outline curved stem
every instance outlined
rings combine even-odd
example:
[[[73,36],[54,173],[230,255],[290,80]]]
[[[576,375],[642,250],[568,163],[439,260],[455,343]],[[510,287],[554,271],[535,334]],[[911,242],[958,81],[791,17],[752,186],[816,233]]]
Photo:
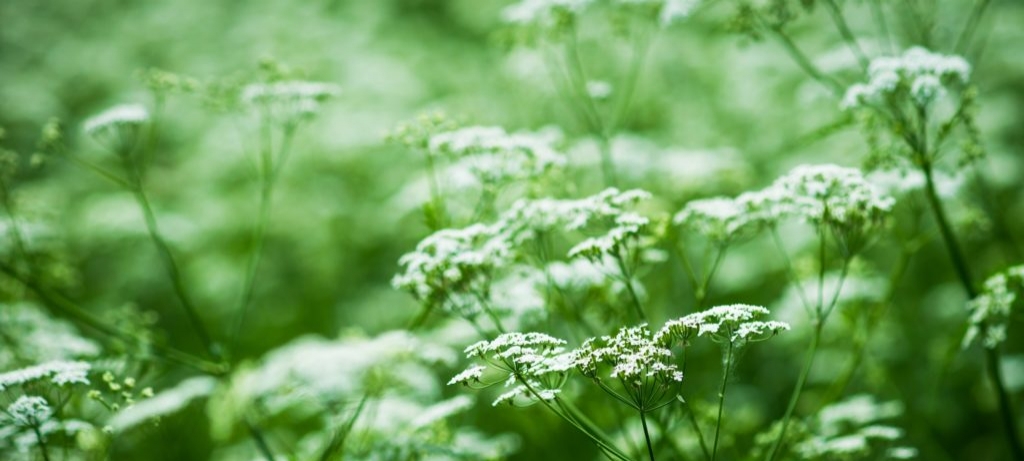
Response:
[[[943,207],[936,191],[931,164],[926,161],[920,164],[926,180],[925,192],[933,215],[939,227],[940,233],[962,286],[969,299],[973,299],[978,296],[978,292],[973,283],[965,257],[948,221]],[[999,353],[997,349],[985,348],[986,370],[993,387],[996,392],[1005,433],[1013,459],[1017,461],[1024,461],[1024,447],[1021,442],[1014,409],[1001,372],[999,358]]]
[[[868,71],[869,60],[863,50],[858,43],[855,36],[847,23],[840,7],[834,0],[826,0],[824,3],[832,20],[844,41],[856,57],[861,66],[864,71]]]
[[[687,407],[686,412],[690,423],[696,433],[698,439],[699,445],[706,460],[707,461],[711,461],[712,458],[711,453],[708,449],[702,432],[698,423],[691,405],[680,397],[680,401],[684,403]]]
[[[149,236],[159,253],[166,271],[172,283],[173,289],[195,332],[203,344],[209,355],[218,360],[220,355],[193,302],[187,292],[178,263],[174,257],[169,245],[159,230],[155,214],[141,184],[141,179],[136,171],[136,179],[133,193],[142,211]]]
[[[242,286],[241,293],[236,311],[236,320],[231,336],[231,345],[235,346],[241,333],[254,294],[255,282],[257,277],[265,243],[265,235],[270,219],[270,212],[274,190],[277,180],[291,149],[295,131],[295,126],[288,126],[284,130],[280,151],[277,162],[273,161],[272,151],[265,150],[261,158],[261,169],[259,207],[257,218],[253,231],[253,245],[247,265],[246,274]]]
[[[805,384],[813,363],[820,340],[822,325],[818,323],[815,328],[805,361],[790,399],[782,421],[782,426],[779,435],[773,443],[766,460],[771,461],[775,459],[781,446],[784,441],[786,433],[796,406]]]
[[[720,432],[724,408],[724,404],[729,372],[731,367],[734,343],[730,340],[727,350],[726,357],[724,363],[723,376],[720,387],[718,397],[719,397],[717,417],[713,446],[710,460],[714,461],[717,456],[717,450],[720,437]]]
[[[640,411],[640,416],[644,433],[648,451],[650,461],[655,461],[655,457],[652,443],[645,414],[646,414],[646,411]]]
[[[50,457],[48,451],[47,445],[44,437],[39,428],[39,424],[34,424],[32,427],[33,432],[37,440],[40,451],[44,460],[45,461],[50,461]]]
[[[246,427],[258,450],[266,461],[275,461],[275,458],[263,433],[258,426],[251,421],[247,416],[244,420]]]
[[[32,279],[20,274],[12,267],[5,263],[0,262],[0,271],[22,284],[35,293],[46,306],[69,317],[74,321],[109,337],[128,342],[133,345],[143,344],[152,348],[155,354],[169,361],[177,363],[214,376],[219,376],[225,373],[224,367],[220,364],[214,363],[168,346],[152,342],[121,331],[109,325],[86,310],[60,294]]]

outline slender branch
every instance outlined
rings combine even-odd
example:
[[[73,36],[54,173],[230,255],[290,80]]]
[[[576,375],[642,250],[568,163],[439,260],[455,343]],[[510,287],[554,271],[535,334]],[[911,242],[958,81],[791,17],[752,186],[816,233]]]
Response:
[[[210,356],[216,359],[220,358],[220,354],[215,345],[193,302],[188,294],[177,262],[166,240],[160,232],[153,209],[143,189],[140,174],[136,168],[134,175],[135,183],[132,191],[142,211],[149,236],[158,251],[172,284],[174,290],[195,332],[200,339]]]
[[[816,353],[820,340],[822,324],[817,322],[808,350],[803,367],[799,375],[782,420],[782,426],[779,434],[773,443],[768,455],[765,459],[769,461],[774,460],[779,453],[779,450],[784,441],[787,430],[806,381],[813,364]]]
[[[245,417],[244,422],[258,450],[266,461],[275,461],[275,457],[272,450],[270,448],[264,435],[259,427],[247,417]]]
[[[964,27],[958,37],[954,47],[954,52],[958,54],[962,54],[966,53],[979,24],[991,1],[989,0],[977,0],[969,15]]]
[[[716,425],[713,446],[710,460],[714,461],[717,457],[717,450],[719,442],[724,406],[725,397],[729,374],[732,363],[732,359],[734,343],[730,339],[724,363],[723,375],[718,395],[719,399]]]
[[[783,46],[784,49],[802,70],[810,76],[810,77],[824,86],[837,98],[843,94],[844,90],[843,86],[835,80],[821,72],[799,48],[787,34],[779,27],[770,27],[771,31]]]
[[[50,458],[45,438],[41,432],[39,428],[39,424],[33,424],[32,427],[33,432],[37,440],[40,451],[44,461],[50,461]]]
[[[221,364],[214,363],[171,347],[150,341],[121,331],[114,327],[109,325],[62,295],[36,281],[22,275],[6,263],[0,262],[0,271],[22,284],[35,293],[44,304],[53,310],[61,313],[75,321],[109,337],[125,341],[132,345],[143,344],[152,348],[153,352],[164,359],[189,367],[201,372],[216,376],[222,376],[226,370]]]
[[[650,461],[655,461],[655,456],[646,418],[646,411],[640,411],[640,416],[645,438],[647,446],[648,453]]]
[[[832,20],[844,41],[854,54],[862,68],[862,70],[867,71],[869,64],[869,59],[858,43],[845,18],[839,5],[833,0],[825,0],[824,3],[829,14]]]
[[[273,193],[280,173],[291,149],[296,126],[290,125],[284,129],[284,133],[277,162],[273,162],[272,155],[265,155],[261,169],[259,207],[257,218],[253,231],[253,245],[247,265],[246,273],[242,286],[241,293],[236,311],[236,320],[231,336],[231,344],[236,345],[244,324],[254,293],[255,284],[264,248],[266,230],[269,224]]]
[[[679,400],[687,406],[687,411],[688,419],[697,436],[699,444],[706,461],[712,461],[712,456],[706,444],[705,439],[698,423],[691,405],[679,396]]]

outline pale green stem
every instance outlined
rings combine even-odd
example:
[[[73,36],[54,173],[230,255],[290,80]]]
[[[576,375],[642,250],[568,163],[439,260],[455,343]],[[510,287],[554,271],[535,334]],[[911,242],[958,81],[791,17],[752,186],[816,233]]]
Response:
[[[724,363],[723,375],[718,395],[718,404],[717,417],[711,459],[713,461],[717,458],[717,450],[719,443],[721,426],[723,417],[724,405],[729,374],[732,363],[732,358],[734,343],[730,338]]]
[[[650,461],[655,461],[655,456],[653,446],[650,435],[647,422],[646,415],[646,411],[640,410],[640,416],[645,438],[647,446],[648,453]]]

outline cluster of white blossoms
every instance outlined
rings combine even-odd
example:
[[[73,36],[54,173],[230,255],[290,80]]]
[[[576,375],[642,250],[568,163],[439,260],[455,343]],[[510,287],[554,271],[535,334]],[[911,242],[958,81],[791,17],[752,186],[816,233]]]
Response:
[[[85,120],[83,124],[83,130],[97,141],[104,143],[113,141],[120,142],[129,142],[139,127],[149,122],[150,118],[149,111],[143,106],[139,104],[124,104],[112,107]]]
[[[864,225],[877,224],[889,214],[895,204],[895,199],[884,193],[879,187],[868,181],[859,169],[827,164],[822,165],[802,165],[795,168],[786,175],[776,180],[772,187],[777,189],[783,198],[783,203],[789,206],[792,213],[816,225],[825,225],[839,229],[844,228],[857,228]]]
[[[888,102],[902,103],[905,97],[920,107],[925,107],[946,92],[948,87],[955,84],[966,84],[969,80],[972,66],[960,56],[950,56],[934,53],[922,47],[913,47],[908,49],[899,57],[877,57],[870,63],[868,71],[869,82],[852,85],[847,91],[840,106],[844,109],[852,109],[868,106],[883,105]]]
[[[441,307],[451,312],[469,314],[477,307],[463,295],[476,295],[487,291],[495,269],[507,265],[510,259],[511,247],[499,233],[497,227],[480,224],[475,224],[462,229],[443,229],[427,237],[418,244],[415,251],[406,254],[400,258],[399,263],[404,270],[392,279],[392,285],[396,288],[410,292],[415,298],[429,307]]]
[[[615,336],[606,336],[588,339],[573,353],[575,366],[583,375],[599,380],[602,369],[609,368],[608,377],[620,380],[628,390],[639,389],[650,383],[661,387],[683,382],[683,373],[672,361],[672,352],[654,339],[646,324],[631,327],[622,327]]]
[[[53,410],[44,398],[36,396],[30,396],[22,395],[6,409],[6,414],[10,419],[14,426],[26,428],[33,427],[38,427],[52,416]]]
[[[896,200],[880,187],[869,181],[859,169],[827,164],[798,166],[763,190],[744,193],[734,199],[720,197],[691,201],[674,218],[674,222],[684,229],[702,234],[713,242],[724,244],[751,236],[763,227],[767,227],[787,217],[796,217],[817,226],[827,227],[847,244],[854,246],[874,228],[880,225],[893,209]]]
[[[559,27],[575,19],[589,9],[596,6],[604,6],[615,8],[644,7],[655,13],[660,26],[666,27],[682,20],[690,16],[695,8],[699,4],[699,0],[521,0],[505,8],[502,13],[502,18],[505,22],[517,25],[539,27],[543,29],[549,29]]]
[[[432,134],[427,143],[427,151],[429,155],[447,158],[455,162],[455,167],[464,167],[483,184],[501,184],[511,181],[540,177],[553,169],[566,165],[566,158],[553,146],[561,139],[561,133],[554,130],[543,130],[535,133],[529,132],[509,133],[501,127],[491,126],[470,126]]]
[[[686,231],[693,232],[704,236],[714,243],[720,245],[725,245],[752,235],[760,228],[757,216],[750,213],[743,200],[752,196],[747,195],[736,199],[725,197],[716,197],[689,201],[674,217],[672,222]]]
[[[780,321],[765,321],[759,320],[770,313],[766,307],[740,304],[718,306],[669,321],[655,334],[654,339],[657,343],[667,347],[679,341],[685,344],[694,337],[706,336],[716,342],[731,343],[760,341],[774,336],[790,329],[790,325]]]
[[[87,376],[91,367],[89,363],[77,361],[53,361],[0,374],[0,391],[34,382],[45,381],[58,386],[66,386],[70,384],[90,384]]]
[[[340,88],[336,85],[328,83],[295,80],[266,83],[249,84],[242,88],[240,98],[242,102],[257,109],[257,112],[274,120],[288,125],[292,125],[316,115],[325,101],[340,94]]]
[[[879,421],[895,418],[902,414],[903,408],[899,402],[878,403],[869,395],[855,395],[843,401],[823,408],[813,422],[813,435],[796,445],[796,449],[803,459],[814,460],[845,459],[911,459],[917,457],[917,450],[907,446],[897,446],[898,441],[904,436],[904,431],[897,427],[879,423]]]
[[[963,347],[967,347],[980,338],[982,345],[987,348],[994,349],[1007,338],[1007,326],[1013,304],[1017,298],[1016,290],[1024,288],[1024,265],[1012,267],[988,278],[984,283],[982,293],[974,299],[968,301],[967,306],[970,311],[969,327],[963,340]]]
[[[478,342],[466,348],[465,353],[468,358],[476,358],[482,360],[486,365],[474,365],[452,378],[447,384],[460,384],[472,387],[486,387],[496,383],[485,381],[484,374],[491,368],[504,375],[504,386],[511,389],[500,396],[492,403],[496,406],[502,403],[513,403],[517,400],[535,401],[536,399],[551,400],[557,395],[574,365],[571,354],[564,349],[565,341],[542,333],[530,332],[526,333],[513,332],[500,335],[493,340]]]

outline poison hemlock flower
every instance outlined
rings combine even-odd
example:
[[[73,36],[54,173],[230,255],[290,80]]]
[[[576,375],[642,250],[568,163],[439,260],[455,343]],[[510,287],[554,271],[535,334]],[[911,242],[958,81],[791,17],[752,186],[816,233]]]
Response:
[[[479,388],[488,387],[503,381],[508,390],[492,402],[496,406],[502,403],[523,404],[535,403],[538,399],[551,400],[556,397],[574,365],[568,352],[564,350],[565,341],[542,333],[530,332],[526,333],[513,332],[500,335],[493,340],[477,342],[466,348],[465,353],[468,358],[475,358],[484,362],[486,366],[474,365],[449,380],[449,385],[458,384]],[[496,374],[500,376],[492,380],[487,379],[488,374]]]
[[[533,133],[526,132],[508,133],[501,127],[481,126],[471,126],[438,133],[431,136],[427,143],[428,154],[437,157],[444,157],[469,170],[481,184],[495,186],[518,180],[539,178],[553,169],[564,167],[566,161],[565,156],[557,151],[554,145],[561,137],[561,132],[550,130]]]
[[[862,250],[872,237],[873,232],[882,226],[895,205],[895,199],[867,180],[859,169],[827,164],[823,165],[804,165],[796,167],[786,175],[776,180],[770,187],[784,209],[796,216],[821,229],[831,232],[845,257],[851,257]]]
[[[967,306],[970,312],[969,326],[962,343],[964,348],[968,347],[978,339],[985,348],[993,349],[1006,340],[1008,323],[1013,305],[1017,298],[1017,291],[1024,288],[1024,265],[1018,265],[989,277],[984,283],[982,293],[973,300],[968,301]]]
[[[333,84],[320,82],[300,81],[295,80],[266,83],[250,84],[242,88],[240,98],[243,103],[257,109],[257,112],[287,126],[293,126],[316,115],[324,102],[339,95],[340,91],[339,87]]]
[[[44,398],[36,396],[30,396],[22,395],[7,408],[6,412],[15,426],[25,428],[38,427],[52,416],[53,410]]]
[[[673,223],[688,231],[695,232],[704,236],[716,245],[727,245],[732,242],[750,237],[760,228],[760,221],[755,214],[749,213],[745,201],[751,196],[742,196],[742,200],[723,197],[718,197],[696,200],[687,203],[682,210],[673,217]]]
[[[63,387],[72,384],[80,384],[89,385],[87,375],[91,367],[87,362],[53,361],[0,374],[0,391],[33,382],[48,380],[52,384]]]
[[[749,342],[765,340],[791,328],[788,323],[777,321],[763,321],[759,319],[769,314],[769,310],[765,307],[740,304],[734,304],[715,307],[667,322],[654,336],[654,341],[668,348],[679,340],[685,345],[691,338],[706,336],[716,342],[728,343]]]
[[[796,450],[804,459],[815,460],[828,460],[853,456],[869,459],[911,459],[916,457],[918,451],[911,447],[897,445],[904,435],[904,431],[900,428],[879,423],[879,421],[895,418],[902,414],[903,408],[899,402],[878,403],[871,395],[856,395],[838,403],[823,408],[812,422],[813,433],[806,439],[796,444]]]
[[[137,141],[141,127],[150,122],[150,114],[144,106],[137,104],[126,104],[112,107],[85,120],[83,124],[83,130],[95,140],[106,148],[119,154],[125,154],[133,148]]]
[[[115,132],[120,129],[126,127],[135,127],[147,123],[150,118],[149,112],[144,106],[137,104],[126,104],[112,107],[87,119],[83,124],[83,128],[86,133],[92,136],[96,137]]]
[[[399,261],[404,270],[393,278],[392,286],[407,291],[428,308],[439,307],[446,311],[465,316],[474,316],[483,308],[475,298],[488,292],[495,270],[509,263],[512,249],[499,232],[499,227],[477,224],[461,229],[444,229],[429,236],[418,244],[416,250],[403,256]]]
[[[636,326],[620,328],[616,335],[588,339],[579,348],[572,352],[573,362],[580,373],[594,380],[600,384],[605,377],[619,381],[629,398],[628,403],[639,411],[653,410],[669,403],[684,379],[683,373],[674,362],[671,350],[654,340],[646,324]],[[612,390],[602,385],[602,389],[616,396]]]
[[[920,47],[914,47],[907,50],[899,57],[877,57],[870,63],[868,71],[868,82],[853,85],[847,91],[841,103],[842,108],[851,109],[869,106],[880,106],[890,102],[900,103],[902,98],[910,99],[917,107],[926,107],[943,94],[949,86],[956,84],[962,85],[970,81],[971,65],[961,57],[938,54]]]

